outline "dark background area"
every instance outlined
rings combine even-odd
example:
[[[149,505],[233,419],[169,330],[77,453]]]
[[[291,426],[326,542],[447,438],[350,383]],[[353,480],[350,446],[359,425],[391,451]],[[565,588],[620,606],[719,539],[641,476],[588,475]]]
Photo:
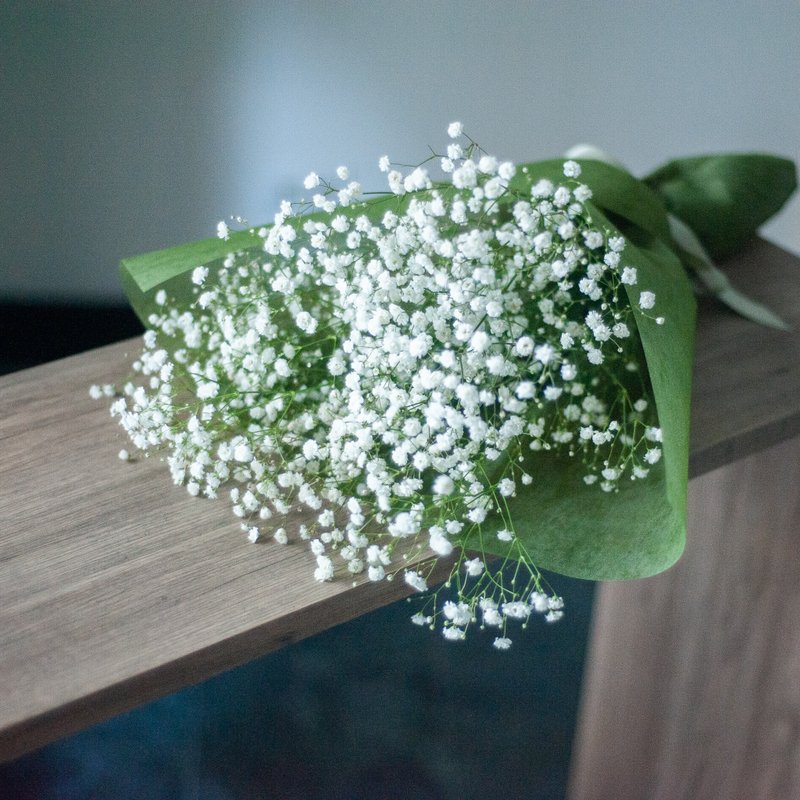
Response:
[[[0,302],[0,375],[37,365],[141,334],[144,328],[128,306],[98,306],[67,304],[18,303]]]
[[[591,582],[547,576],[567,602],[565,619],[553,626],[534,619],[527,631],[519,632],[510,651],[501,654],[491,646],[493,634],[476,632],[464,642],[447,642],[439,635],[412,625],[408,619],[416,608],[404,600],[94,727],[0,767],[0,800],[407,800],[466,800],[501,797],[510,800],[557,800],[564,797],[594,586]],[[12,372],[138,334],[142,327],[127,307],[0,304],[0,373]]]

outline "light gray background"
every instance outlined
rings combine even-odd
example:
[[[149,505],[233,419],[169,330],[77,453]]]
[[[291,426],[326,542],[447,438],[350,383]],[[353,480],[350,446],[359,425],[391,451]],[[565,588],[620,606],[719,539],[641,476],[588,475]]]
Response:
[[[385,152],[397,160],[419,161],[429,146],[443,143],[447,123],[458,118],[484,147],[503,157],[524,161],[553,156],[575,142],[591,140],[641,174],[671,157],[727,150],[763,150],[799,159],[800,6],[796,1],[584,2],[577,0],[388,2],[384,0],[252,2],[6,2],[0,9],[0,300],[26,299],[115,302],[121,300],[115,264],[124,256],[214,234],[217,220],[238,213],[255,223],[270,219],[280,197],[300,195],[302,177],[311,169],[329,175],[343,162],[370,188],[380,188],[376,159]],[[800,251],[800,204],[796,199],[765,231],[769,238]]]

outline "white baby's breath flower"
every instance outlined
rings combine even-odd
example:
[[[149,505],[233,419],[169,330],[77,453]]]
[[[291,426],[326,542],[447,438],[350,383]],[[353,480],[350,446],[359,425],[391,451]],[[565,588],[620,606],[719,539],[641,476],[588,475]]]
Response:
[[[516,166],[511,162],[507,161],[500,164],[498,168],[498,174],[501,179],[505,181],[509,181],[516,175]]]
[[[470,160],[466,160],[458,167],[453,170],[452,177],[453,185],[458,189],[467,189],[475,187],[478,181],[478,175],[475,163]]]
[[[390,170],[387,176],[387,182],[392,193],[400,195],[404,194],[405,192],[403,177],[402,173],[396,170]]]
[[[522,620],[527,619],[530,615],[532,608],[522,601],[512,601],[510,602],[505,602],[502,607],[502,612],[507,618]]]
[[[452,479],[446,475],[439,475],[435,480],[432,488],[434,493],[438,495],[448,495],[452,494],[455,488],[455,485]]]
[[[484,570],[484,563],[478,557],[464,562],[464,568],[468,576],[475,577],[480,576]]]
[[[463,126],[461,122],[453,122],[448,126],[447,133],[450,138],[457,138],[463,134]]]
[[[655,442],[663,442],[662,431],[660,427],[649,426],[645,430],[645,437],[648,441]]]
[[[639,304],[640,308],[647,310],[653,308],[655,304],[655,294],[650,291],[642,291],[639,296]]]
[[[404,575],[405,582],[417,591],[422,592],[426,591],[428,587],[426,581],[419,572],[412,570],[407,570]]]
[[[288,543],[288,535],[284,527],[280,527],[273,533],[273,537],[276,542],[284,545]]]
[[[270,521],[273,542],[305,541],[316,561],[313,577],[321,582],[362,575],[372,581],[390,580],[401,572],[410,588],[428,593],[426,570],[415,558],[451,558],[451,600],[441,602],[438,588],[425,595],[415,624],[440,628],[447,639],[462,639],[473,622],[496,629],[495,648],[508,649],[507,627],[526,623],[533,610],[554,622],[564,611],[545,591],[509,510],[511,498],[523,494],[536,478],[526,454],[579,458],[593,491],[616,491],[624,479],[641,479],[661,457],[660,434],[651,401],[631,398],[608,375],[625,379],[639,352],[632,310],[619,284],[637,284],[636,267],[620,265],[626,241],[593,219],[585,204],[592,190],[576,183],[581,166],[565,162],[565,187],[483,152],[453,122],[445,150],[437,156],[447,179],[434,185],[425,165],[394,170],[387,155],[378,160],[390,191],[403,201],[365,202],[362,188],[343,166],[335,171],[341,188],[311,172],[302,183],[312,197],[297,204],[282,202],[273,226],[257,231],[264,251],[231,252],[213,272],[200,265],[190,273],[198,300],[180,313],[161,289],[133,380],[111,406],[136,448],[165,450],[171,477],[191,494],[212,497],[229,486],[232,510],[250,541],[262,536],[252,521]],[[497,551],[519,560],[518,578],[510,585],[487,557]],[[642,286],[637,306],[652,309],[656,296]],[[114,387],[92,386],[91,397],[115,396]],[[230,236],[223,221],[217,235]]]
[[[661,450],[658,448],[651,448],[646,451],[644,458],[647,463],[652,465],[656,463],[660,460],[661,456]]]
[[[449,556],[453,550],[453,543],[442,533],[431,533],[429,543],[430,548],[439,556]]]
[[[493,175],[497,172],[498,166],[498,162],[496,157],[488,155],[483,155],[478,162],[478,170],[482,173],[489,175]]]
[[[332,560],[328,557],[320,554],[317,558],[317,567],[314,573],[314,578],[318,581],[322,582],[332,580],[334,575],[334,568]]]

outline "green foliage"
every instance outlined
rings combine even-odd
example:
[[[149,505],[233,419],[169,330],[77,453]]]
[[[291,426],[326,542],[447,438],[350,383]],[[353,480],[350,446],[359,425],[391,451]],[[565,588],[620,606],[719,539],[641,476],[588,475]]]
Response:
[[[791,160],[763,154],[724,154],[672,160],[645,178],[645,182],[662,197],[668,210],[688,225],[700,239],[712,259],[724,260],[742,249],[765,221],[778,212],[797,186],[795,165]]]

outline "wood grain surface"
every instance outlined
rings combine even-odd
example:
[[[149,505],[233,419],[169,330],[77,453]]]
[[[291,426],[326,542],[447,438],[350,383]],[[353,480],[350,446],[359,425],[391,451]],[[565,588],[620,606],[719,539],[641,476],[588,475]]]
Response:
[[[746,800],[788,800],[800,797],[800,441],[797,416],[800,362],[798,275],[795,257],[760,245],[727,269],[736,284],[777,309],[795,325],[789,336],[759,328],[739,328],[739,321],[703,305],[698,327],[693,403],[691,472],[697,477],[690,484],[686,551],[675,567],[647,580],[601,584],[596,597],[568,795],[571,800]]]
[[[572,767],[569,800],[793,800],[800,797],[800,476],[800,437],[701,476],[690,484],[689,507],[690,528],[686,552],[675,568],[647,580],[603,584],[597,595]]]
[[[156,458],[122,464],[116,454],[126,441],[104,402],[89,399],[89,384],[122,381],[139,345],[133,340],[0,379],[0,759],[7,759],[397,599],[407,593],[404,582],[353,585],[348,579],[322,585],[312,579],[313,558],[303,545],[248,544],[225,502],[195,499],[171,484],[166,466]],[[800,337],[753,326],[712,303],[704,303],[698,330],[691,472],[696,475],[800,433]],[[729,268],[734,282],[799,325],[800,261],[767,243],[758,243]]]
[[[0,381],[0,756],[6,760],[50,741],[405,596],[409,592],[404,580],[374,583],[344,579],[322,585],[313,579],[314,559],[305,544],[248,543],[226,499],[212,501],[189,497],[185,489],[173,486],[166,465],[156,457],[125,464],[116,456],[127,440],[108,410],[109,401],[92,401],[87,392],[91,383],[122,380],[139,344],[134,340],[12,375]]]
[[[690,475],[699,475],[800,434],[800,258],[761,240],[723,267],[735,286],[779,313],[793,327],[789,333],[759,326],[744,320],[713,301],[701,298],[697,326],[693,383]]]

